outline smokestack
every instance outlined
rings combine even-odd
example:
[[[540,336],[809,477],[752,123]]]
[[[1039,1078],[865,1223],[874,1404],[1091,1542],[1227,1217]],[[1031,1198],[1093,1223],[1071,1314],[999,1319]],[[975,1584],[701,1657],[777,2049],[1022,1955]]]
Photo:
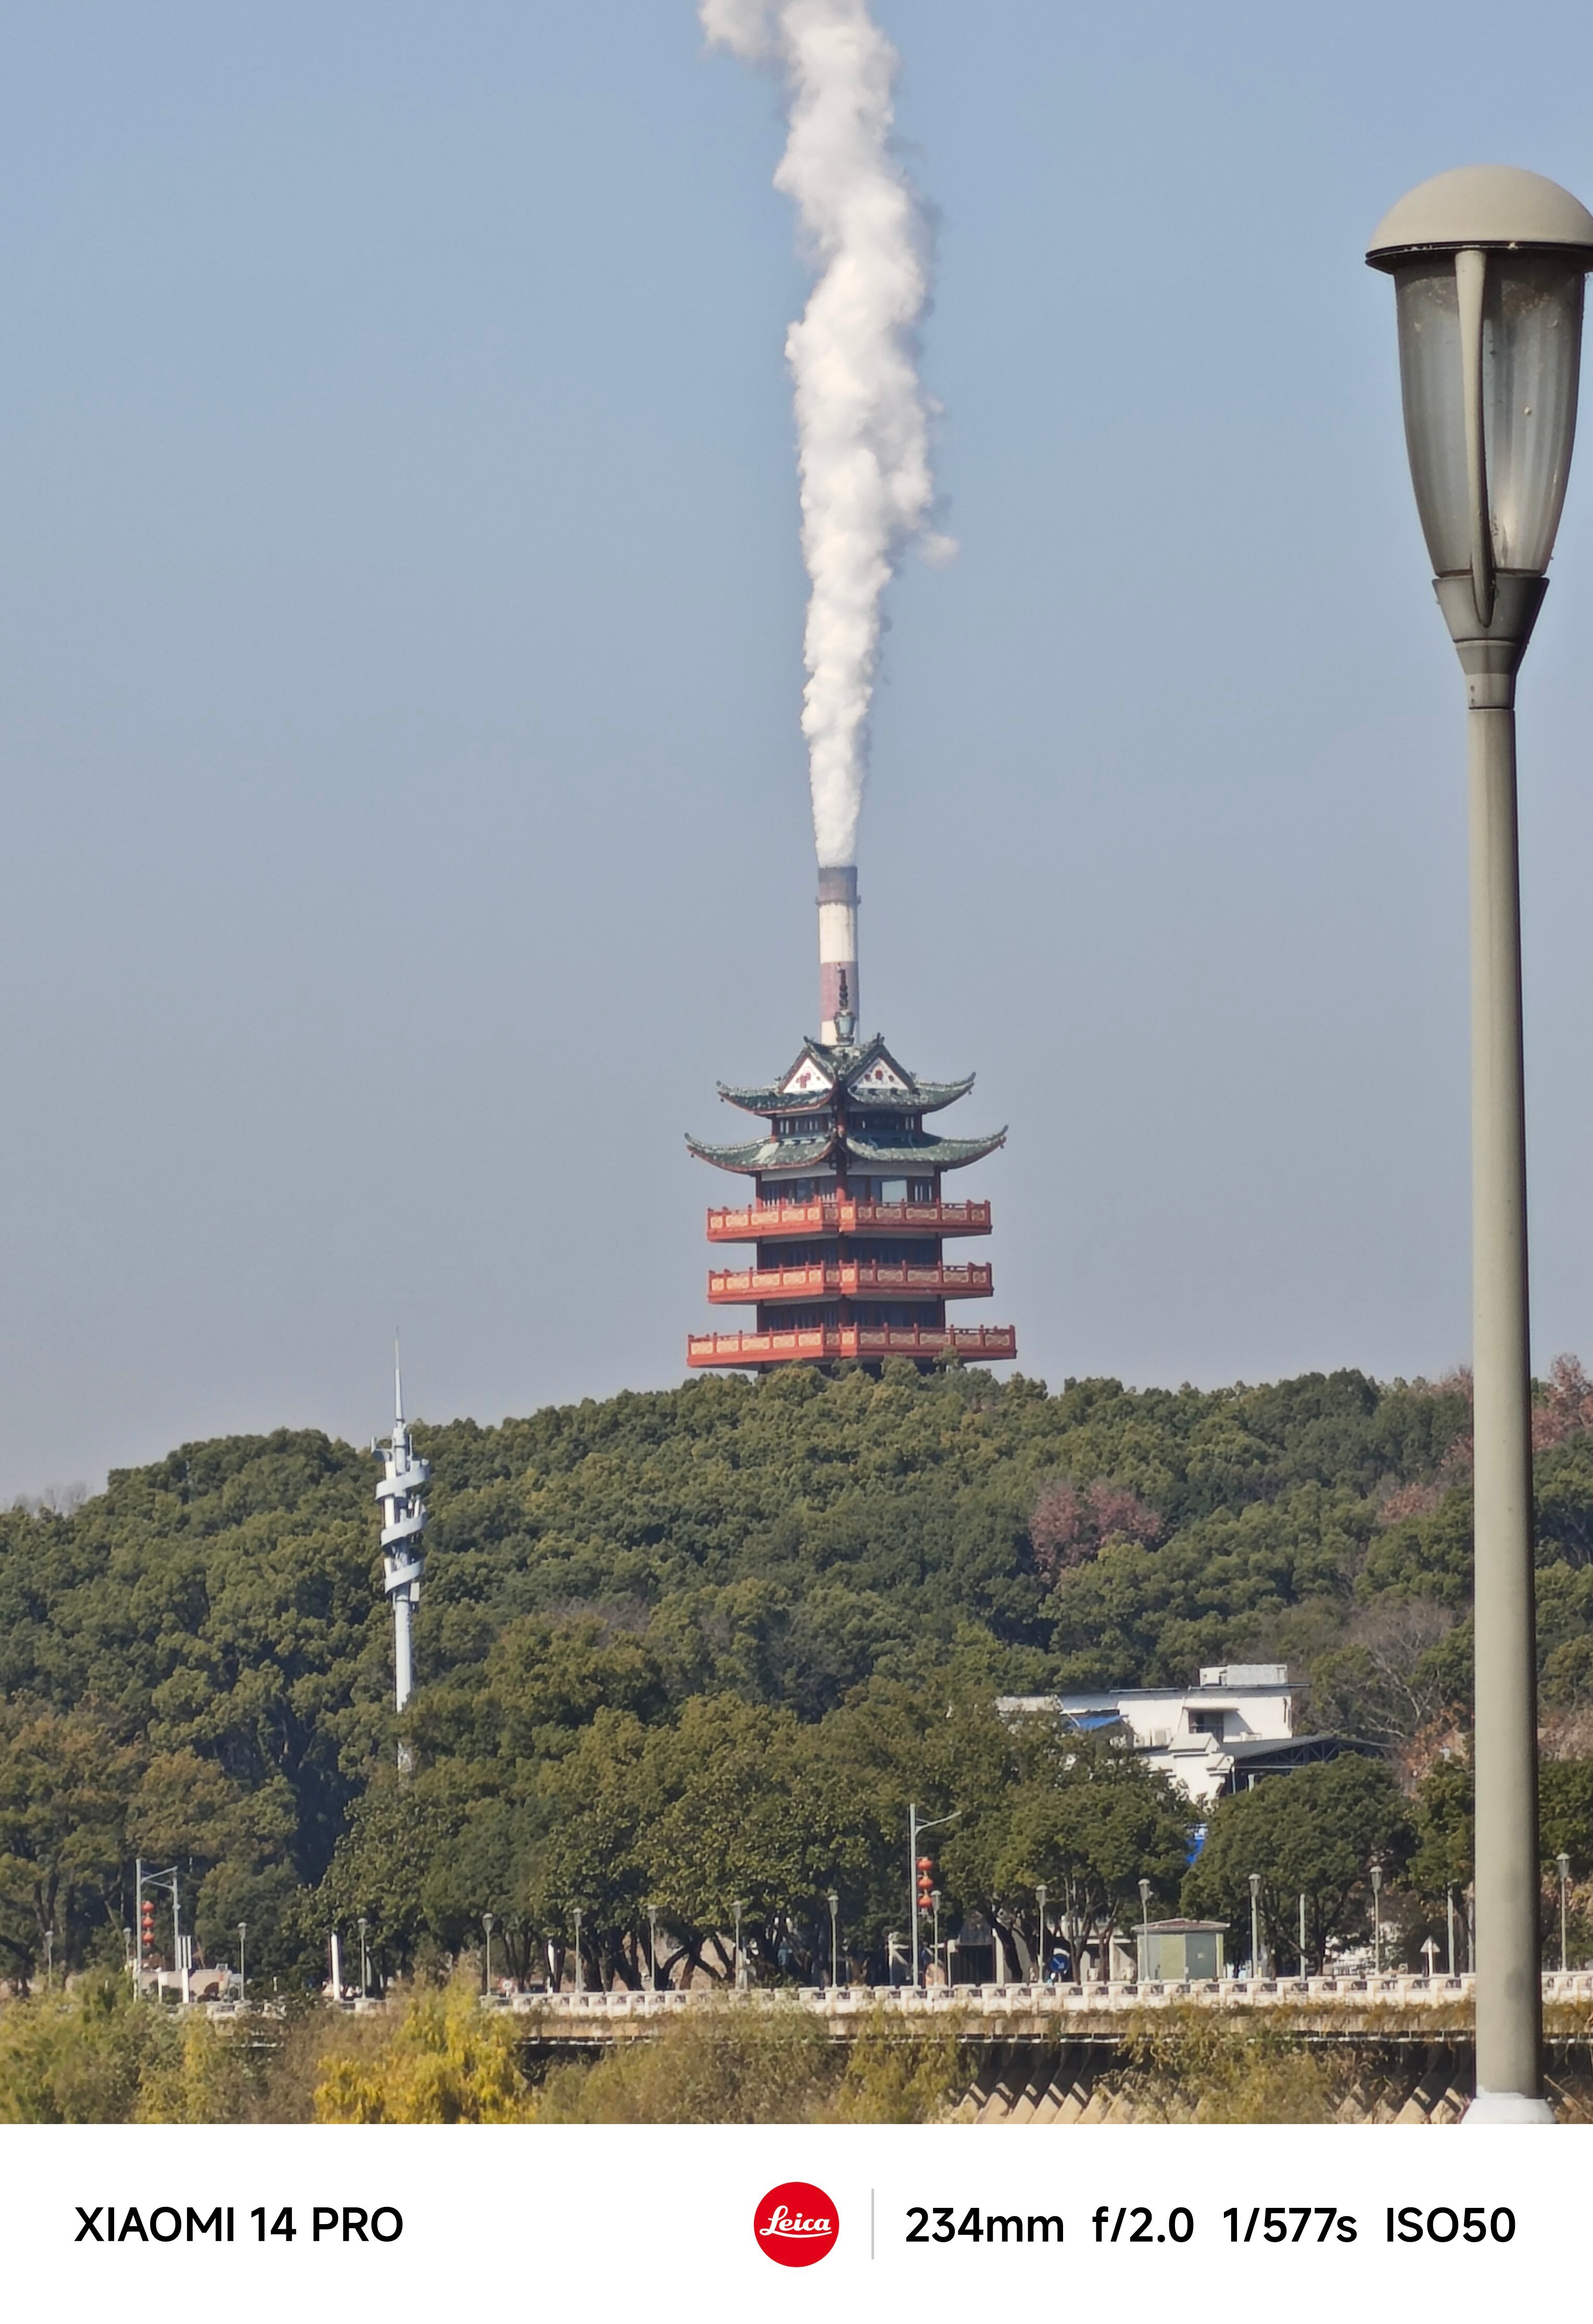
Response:
[[[822,866],[819,872],[818,905],[821,991],[820,1041],[826,1045],[849,1042],[856,1037],[859,1022],[857,920],[858,907],[857,871],[854,865]]]

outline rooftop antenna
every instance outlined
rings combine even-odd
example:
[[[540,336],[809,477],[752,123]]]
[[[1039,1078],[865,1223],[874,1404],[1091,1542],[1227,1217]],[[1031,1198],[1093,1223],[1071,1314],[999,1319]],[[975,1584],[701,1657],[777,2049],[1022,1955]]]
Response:
[[[418,1602],[424,1563],[419,1542],[428,1520],[421,1492],[430,1475],[429,1463],[415,1455],[403,1408],[399,1340],[395,1330],[394,1363],[395,1416],[391,1440],[375,1440],[372,1449],[384,1457],[384,1473],[374,1494],[382,1508],[382,1549],[383,1554],[384,1591],[392,1606],[394,1623],[394,1663],[396,1709],[402,1713],[412,1692],[411,1618]],[[402,1769],[410,1765],[409,1747],[400,1744],[399,1763]]]

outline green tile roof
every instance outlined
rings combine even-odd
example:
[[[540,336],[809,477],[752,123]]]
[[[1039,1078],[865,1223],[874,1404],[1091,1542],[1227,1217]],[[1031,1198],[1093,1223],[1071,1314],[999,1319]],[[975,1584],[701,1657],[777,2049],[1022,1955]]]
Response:
[[[832,1084],[844,1084],[849,1096],[919,1111],[935,1111],[954,1102],[973,1087],[974,1075],[950,1082],[921,1081],[889,1053],[881,1037],[875,1036],[861,1046],[825,1045],[808,1038],[782,1080],[787,1081],[809,1059]],[[833,1102],[833,1086],[807,1092],[786,1092],[778,1085],[730,1085],[717,1084],[721,1098],[750,1112],[769,1114],[825,1111]],[[867,1074],[877,1065],[883,1065],[906,1085],[901,1089],[866,1087]]]

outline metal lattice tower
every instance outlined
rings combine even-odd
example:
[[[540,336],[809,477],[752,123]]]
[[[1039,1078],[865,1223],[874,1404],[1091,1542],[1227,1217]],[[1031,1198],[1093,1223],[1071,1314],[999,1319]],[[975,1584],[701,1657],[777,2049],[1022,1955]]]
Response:
[[[429,1463],[416,1456],[402,1409],[401,1374],[395,1351],[395,1421],[390,1441],[376,1440],[373,1449],[384,1457],[384,1475],[374,1490],[384,1514],[380,1543],[383,1554],[385,1592],[392,1606],[394,1620],[394,1662],[396,1708],[402,1712],[412,1691],[411,1615],[418,1603],[424,1563],[419,1543],[428,1519],[421,1491],[430,1476]]]

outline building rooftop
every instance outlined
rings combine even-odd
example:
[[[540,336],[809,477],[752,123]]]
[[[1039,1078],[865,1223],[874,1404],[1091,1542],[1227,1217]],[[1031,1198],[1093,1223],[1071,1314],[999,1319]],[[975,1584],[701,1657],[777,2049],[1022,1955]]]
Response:
[[[721,1099],[754,1113],[778,1114],[828,1107],[838,1087],[853,1102],[893,1104],[917,1111],[935,1111],[957,1101],[973,1088],[974,1075],[946,1083],[921,1080],[890,1054],[881,1037],[874,1036],[867,1043],[826,1045],[809,1038],[787,1071],[776,1084],[757,1086],[717,1084]]]
[[[720,1168],[745,1173],[809,1169],[828,1161],[838,1151],[866,1168],[899,1172],[950,1170],[967,1167],[1005,1144],[1007,1129],[979,1139],[938,1139],[923,1131],[903,1132],[888,1145],[849,1134],[841,1137],[826,1125],[823,1134],[807,1137],[772,1136],[743,1143],[714,1145],[686,1134],[690,1152]]]

